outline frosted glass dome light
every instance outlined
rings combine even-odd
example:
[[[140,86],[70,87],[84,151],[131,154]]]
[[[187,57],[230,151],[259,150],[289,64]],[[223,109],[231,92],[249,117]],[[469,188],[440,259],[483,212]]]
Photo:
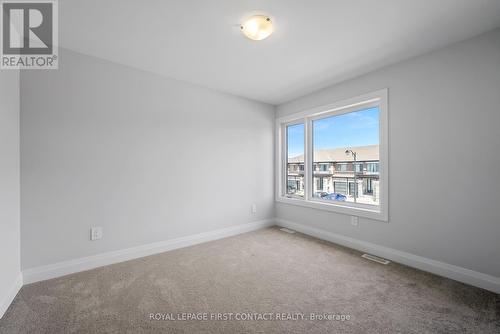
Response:
[[[249,17],[246,21],[241,24],[241,29],[244,35],[250,39],[257,41],[262,40],[268,37],[272,34],[273,30],[273,25],[271,20],[268,16],[260,15],[256,15]]]

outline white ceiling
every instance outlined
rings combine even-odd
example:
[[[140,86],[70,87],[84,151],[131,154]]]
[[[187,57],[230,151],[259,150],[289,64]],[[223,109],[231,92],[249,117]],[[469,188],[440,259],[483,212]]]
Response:
[[[279,104],[315,90],[378,68],[484,32],[500,26],[500,0],[267,0],[84,0],[60,0],[59,5],[59,24],[60,46],[79,52],[237,95],[273,104]],[[275,33],[266,40],[257,42],[246,39],[239,30],[239,21],[256,12],[270,15],[275,24]]]

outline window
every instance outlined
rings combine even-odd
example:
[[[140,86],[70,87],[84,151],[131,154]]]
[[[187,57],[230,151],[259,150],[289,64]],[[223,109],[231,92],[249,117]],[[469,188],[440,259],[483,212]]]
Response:
[[[357,185],[357,181],[351,181],[353,182],[349,182],[349,198],[356,198],[357,195],[358,197],[358,189],[356,189],[360,187],[356,187]]]
[[[355,172],[358,173],[362,173],[363,171],[363,165],[365,164],[361,163],[357,163],[355,168]]]
[[[341,172],[346,172],[347,170],[347,165],[349,164],[345,163],[337,163],[336,166],[336,171]]]
[[[329,170],[329,164],[327,163],[320,163],[319,166],[319,171],[326,172]]]
[[[303,167],[298,169],[303,171],[304,153],[304,124],[295,124],[286,126],[287,137],[287,144],[286,148],[287,154],[287,186],[286,195],[293,197],[304,197],[304,177],[303,173],[298,173],[297,166]]]
[[[367,194],[372,194],[373,192],[373,188],[372,179],[370,178],[366,178],[364,181],[364,188],[362,189],[365,189]]]
[[[277,136],[278,174],[276,200],[288,203],[387,221],[387,89],[363,96],[277,119]],[[300,171],[290,172],[290,164],[298,165]]]
[[[323,189],[323,178],[321,177],[316,179],[316,185],[317,191],[322,191]]]
[[[312,119],[313,164],[317,164],[317,161],[327,161],[337,164],[337,171],[346,173],[348,187],[348,193],[342,188],[340,194],[345,196],[339,196],[333,191],[328,195],[321,198],[325,200],[367,204],[368,205],[378,205],[378,199],[367,191],[364,180],[368,177],[363,174],[363,163],[369,161],[379,161],[379,106],[370,107],[341,114],[322,117],[322,116]],[[313,174],[313,180],[317,180],[319,176]]]
[[[367,163],[367,172],[372,173],[378,173],[379,169],[379,163],[377,162],[369,162],[371,163]]]

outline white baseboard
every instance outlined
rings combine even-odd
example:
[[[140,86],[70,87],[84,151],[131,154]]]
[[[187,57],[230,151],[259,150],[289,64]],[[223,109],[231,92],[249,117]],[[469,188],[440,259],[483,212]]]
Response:
[[[409,253],[348,237],[312,227],[299,223],[278,218],[274,219],[277,225],[284,227],[324,240],[384,258],[422,270],[429,272],[474,286],[482,288],[496,293],[500,293],[500,278],[461,267],[419,256]]]
[[[1,299],[0,300],[0,319],[1,319],[7,310],[22,287],[23,285],[23,276],[20,272],[17,278],[13,283],[11,287],[8,291],[6,295]]]
[[[62,276],[103,266],[130,260],[146,256],[181,248],[248,232],[274,225],[274,219],[268,219],[225,228],[189,236],[162,241],[120,250],[108,252],[92,256],[80,258],[23,270],[24,284],[32,283]]]
[[[28,269],[24,270],[11,292],[0,305],[0,316],[6,310],[23,284],[27,284],[58,277],[99,267],[185,247],[244,233],[271,226],[276,224],[311,236],[381,257],[422,270],[488,290],[500,294],[500,278],[461,267],[430,259],[394,249],[337,234],[298,223],[277,218],[275,219],[263,220],[203,233],[139,246],[120,250]]]

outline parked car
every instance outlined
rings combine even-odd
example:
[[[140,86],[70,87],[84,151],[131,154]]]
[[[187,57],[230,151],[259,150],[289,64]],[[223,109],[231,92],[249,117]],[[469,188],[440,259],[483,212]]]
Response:
[[[331,193],[324,196],[323,195],[322,199],[331,200],[340,201],[344,201],[346,200],[346,196],[342,194],[336,193]]]
[[[329,194],[327,192],[319,191],[317,193],[316,191],[313,195],[313,197],[319,198],[323,198]]]

